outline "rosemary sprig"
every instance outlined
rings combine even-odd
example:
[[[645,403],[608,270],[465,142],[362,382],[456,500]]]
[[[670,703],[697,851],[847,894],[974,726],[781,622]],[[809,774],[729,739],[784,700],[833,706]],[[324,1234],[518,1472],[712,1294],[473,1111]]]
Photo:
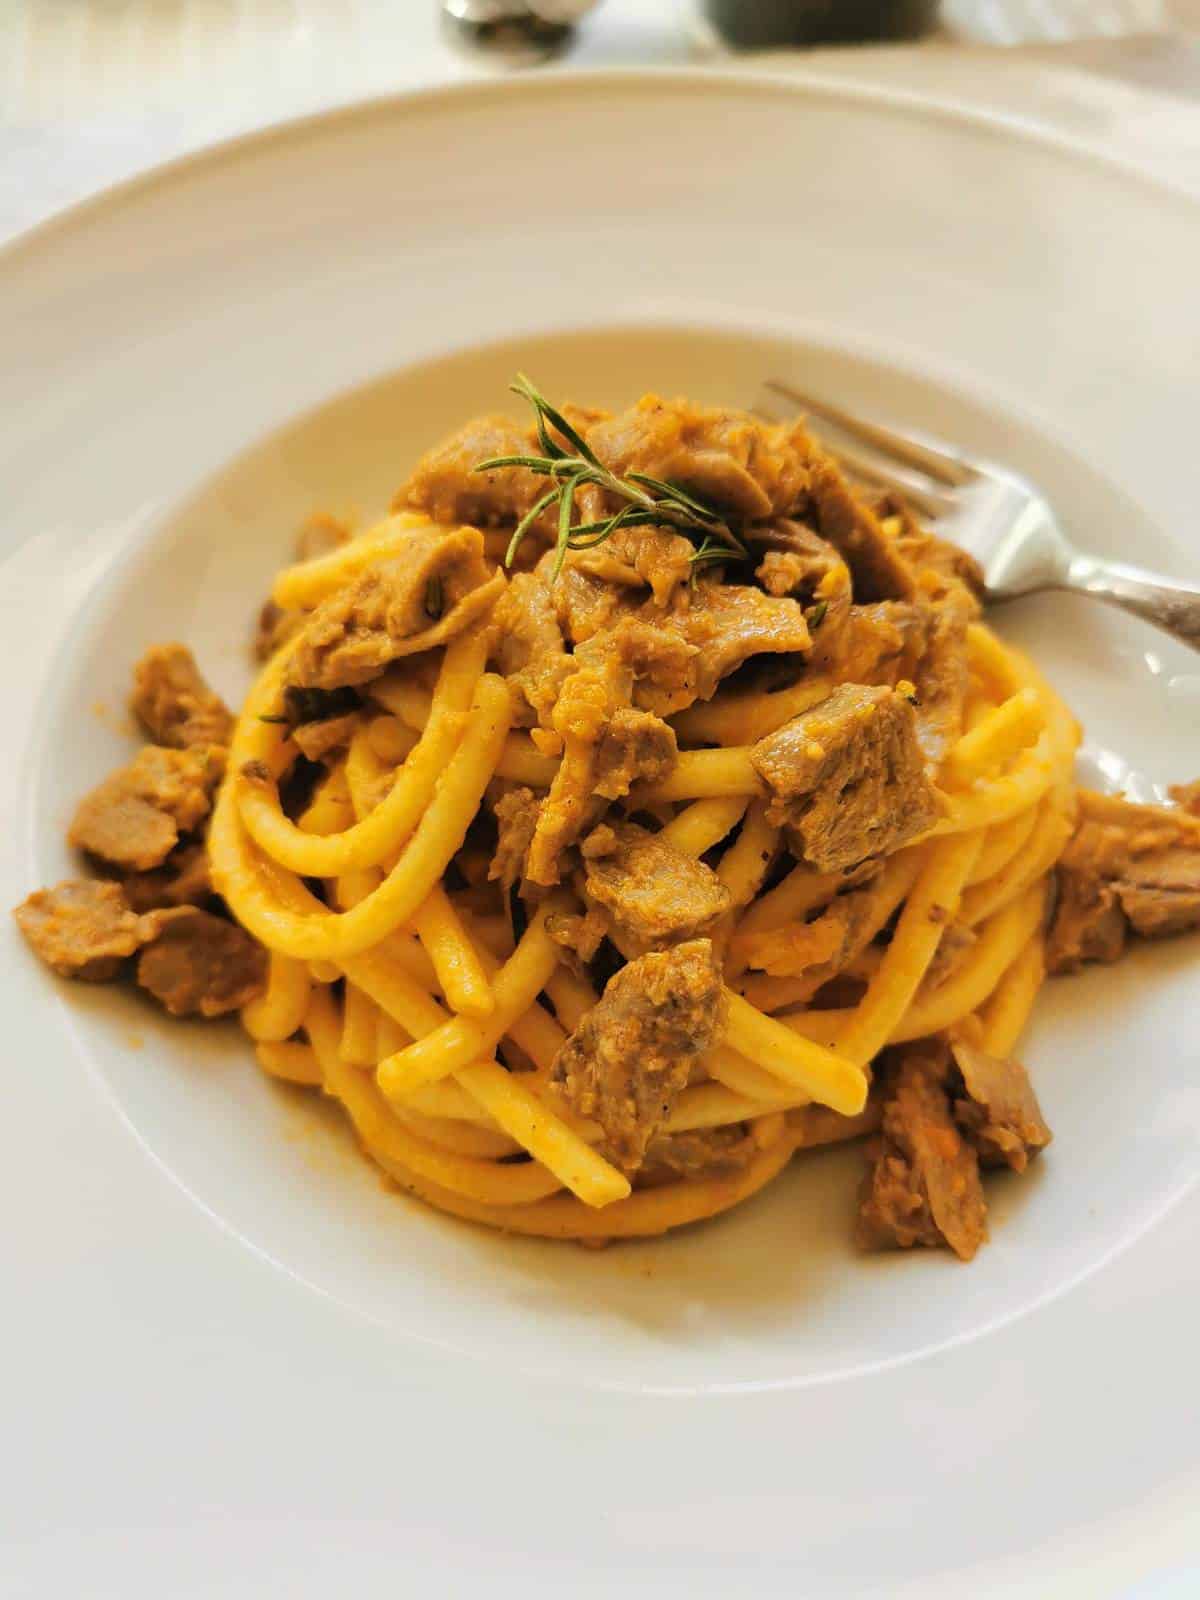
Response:
[[[623,477],[606,468],[583,438],[522,373],[518,375],[510,389],[533,407],[539,445],[543,453],[499,456],[477,463],[475,472],[517,466],[552,480],[552,485],[520,519],[506,552],[505,565],[511,568],[520,545],[537,517],[557,503],[556,555],[553,576],[558,578],[568,549],[591,549],[602,543],[621,527],[671,526],[693,539],[697,547],[692,559],[693,576],[704,565],[748,558],[748,551],[720,514],[676,485],[635,471]],[[576,493],[585,485],[594,485],[625,502],[612,516],[586,522],[574,522]]]

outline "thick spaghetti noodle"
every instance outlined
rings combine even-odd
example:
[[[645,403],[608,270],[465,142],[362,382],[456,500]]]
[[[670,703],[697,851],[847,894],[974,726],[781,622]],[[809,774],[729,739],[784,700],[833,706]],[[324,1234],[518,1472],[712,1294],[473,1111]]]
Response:
[[[884,1129],[867,1174],[861,1234],[866,1243],[947,1243],[968,1256],[983,1235],[978,1160],[1019,1165],[1049,1137],[1020,1068],[1009,1060],[1044,979],[1052,877],[1077,824],[1076,722],[1031,662],[981,624],[971,562],[892,507],[866,504],[800,427],[767,428],[748,417],[647,400],[623,417],[553,412],[539,398],[535,431],[487,418],[423,460],[388,520],[280,573],[267,616],[271,655],[231,728],[174,658],[142,720],[182,760],[198,743],[229,750],[205,842],[212,883],[256,960],[180,1010],[240,1010],[264,1071],[338,1099],[369,1156],[402,1187],[450,1213],[514,1232],[591,1241],[656,1233],[718,1214],[769,1184],[795,1152]],[[138,977],[189,910],[132,915],[135,874],[123,873],[124,901],[67,970],[103,977],[140,947]],[[116,871],[111,816],[80,808],[79,841]],[[1157,812],[1191,848],[1200,825]],[[176,738],[182,704],[204,738]]]

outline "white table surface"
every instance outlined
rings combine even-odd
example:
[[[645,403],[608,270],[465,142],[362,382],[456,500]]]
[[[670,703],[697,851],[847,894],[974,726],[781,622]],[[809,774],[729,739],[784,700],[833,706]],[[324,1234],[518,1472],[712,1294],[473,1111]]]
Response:
[[[0,239],[12,236],[70,203],[122,178],[207,143],[303,113],[405,88],[491,76],[497,69],[454,52],[440,32],[436,0],[8,0],[0,6]],[[950,0],[946,0],[947,25],[938,39],[913,47],[832,50],[746,59],[742,61],[942,93],[950,80],[962,102],[1054,124],[1087,141],[1113,143],[1125,155],[1192,183],[1200,167],[1200,0]],[[619,66],[661,66],[713,60],[696,35],[693,0],[604,0],[585,20],[564,70]],[[981,48],[977,40],[1071,33],[1083,28],[1108,37],[1055,39],[1011,49]],[[1032,60],[1056,66],[1053,74],[1031,71]]]

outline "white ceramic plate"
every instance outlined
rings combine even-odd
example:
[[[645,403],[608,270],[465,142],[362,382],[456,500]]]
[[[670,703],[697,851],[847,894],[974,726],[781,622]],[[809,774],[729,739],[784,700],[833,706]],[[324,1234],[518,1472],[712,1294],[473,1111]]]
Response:
[[[996,1187],[993,1242],[969,1270],[937,1255],[860,1260],[848,1243],[856,1153],[816,1156],[732,1217],[675,1239],[595,1253],[478,1233],[383,1191],[334,1116],[261,1078],[235,1030],[164,1023],[129,995],[55,984],[8,934],[0,958],[8,1042],[4,1134],[7,1437],[21,1463],[5,1501],[16,1592],[151,1595],[366,1592],[677,1593],[978,1593],[1071,1572],[1091,1595],[1188,1572],[1196,1533],[1180,1515],[1198,1473],[1190,1379],[1198,1316],[1200,1036],[1189,1014],[1200,951],[1182,942],[1049,989],[1026,1051],[1058,1140],[1032,1182]],[[129,663],[148,641],[184,637],[231,696],[246,683],[249,614],[308,509],[382,506],[417,451],[466,414],[498,405],[517,365],[554,393],[619,404],[647,387],[746,404],[772,371],[987,450],[1044,482],[1082,541],[1180,572],[1197,569],[1194,431],[1200,216],[1194,203],[1063,145],[888,97],[786,82],[682,77],[551,79],[372,106],[222,149],[74,213],[0,257],[4,893],[9,903],[70,869],[61,834],[74,797],[126,751],[122,704]],[[1037,653],[1086,721],[1093,761],[1145,788],[1200,772],[1200,662],[1140,627],[1069,600],[1014,608],[1001,625]]]

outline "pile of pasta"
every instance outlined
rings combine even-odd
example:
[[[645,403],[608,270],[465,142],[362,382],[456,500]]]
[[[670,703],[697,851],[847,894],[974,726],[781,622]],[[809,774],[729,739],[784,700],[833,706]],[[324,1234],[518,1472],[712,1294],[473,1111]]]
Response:
[[[1043,980],[1047,880],[1074,827],[1073,759],[1079,736],[1075,721],[1030,661],[977,622],[968,631],[970,686],[964,731],[937,772],[944,812],[927,835],[888,858],[870,886],[870,934],[893,930],[887,942],[869,940],[850,973],[861,980],[861,999],[846,1009],[794,1009],[794,981],[748,970],[753,937],[807,919],[831,901],[845,880],[799,863],[763,893],[760,870],[778,843],[749,747],[830,692],[819,681],[759,694],[725,688],[673,718],[681,754],[670,777],[639,797],[677,849],[712,861],[733,906],[714,938],[724,957],[728,1025],[673,1105],[664,1133],[749,1128],[756,1153],[741,1167],[637,1187],[599,1152],[600,1129],[571,1113],[551,1087],[554,1058],[599,995],[547,928],[549,919],[578,907],[563,888],[532,905],[517,942],[500,887],[449,872],[495,777],[546,791],[558,764],[512,723],[509,687],[488,668],[487,627],[472,627],[447,644],[434,682],[403,662],[363,689],[369,707],[347,749],[331,759],[305,811],[289,818],[277,793],[298,753],[287,728],[272,720],[294,645],[285,643],[265,667],[241,711],[208,840],[214,882],[233,914],[270,952],[268,988],[241,1013],[263,1069],[339,1100],[370,1157],[401,1187],[444,1211],[513,1232],[588,1241],[654,1234],[725,1211],[772,1181],[796,1151],[863,1134],[878,1123],[868,1067],[884,1047],[952,1029],[997,1057],[1011,1053]],[[280,606],[312,608],[362,571],[381,535],[368,532],[328,556],[283,571],[274,590]],[[976,935],[944,983],[922,988],[945,928],[954,922]],[[239,782],[246,763],[261,763],[276,784]]]

